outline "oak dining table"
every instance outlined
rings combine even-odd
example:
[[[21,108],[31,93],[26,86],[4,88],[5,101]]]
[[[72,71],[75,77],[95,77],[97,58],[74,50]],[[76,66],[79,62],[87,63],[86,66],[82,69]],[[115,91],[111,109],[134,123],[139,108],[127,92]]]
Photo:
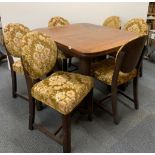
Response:
[[[36,31],[41,32],[51,37],[56,43],[58,48],[64,52],[66,54],[70,56],[78,57],[80,61],[79,68],[80,73],[86,75],[90,75],[91,65],[92,60],[98,57],[106,55],[115,52],[124,44],[131,39],[132,39],[138,36],[135,33],[129,32],[122,30],[111,28],[106,27],[93,24],[85,23],[75,23],[77,24],[72,24],[65,26],[61,27],[49,28],[47,27],[34,29],[33,31]]]

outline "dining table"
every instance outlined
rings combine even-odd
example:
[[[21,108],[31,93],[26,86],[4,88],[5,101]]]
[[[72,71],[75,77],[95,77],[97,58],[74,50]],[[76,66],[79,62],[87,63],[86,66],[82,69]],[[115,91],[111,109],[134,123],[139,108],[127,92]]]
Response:
[[[56,27],[52,28],[46,27],[34,29],[33,31],[36,31],[41,32],[49,36],[56,42],[58,49],[62,50],[64,53],[70,56],[77,57],[79,58],[79,69],[80,73],[86,75],[90,75],[91,71],[91,63],[95,58],[109,54],[115,52],[123,45],[130,40],[134,38],[138,37],[138,35],[132,32],[128,32],[124,30],[116,29],[98,25],[87,23],[75,23],[77,24],[72,24],[61,27]]]

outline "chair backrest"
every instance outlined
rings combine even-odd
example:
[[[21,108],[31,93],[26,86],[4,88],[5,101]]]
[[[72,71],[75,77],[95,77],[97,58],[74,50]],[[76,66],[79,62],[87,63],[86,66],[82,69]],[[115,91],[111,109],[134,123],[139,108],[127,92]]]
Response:
[[[70,24],[68,20],[63,18],[63,17],[56,16],[52,18],[51,18],[49,22],[48,23],[48,27],[52,27],[50,28],[55,27],[62,27],[66,25],[69,25]]]
[[[103,26],[105,26],[113,28],[120,29],[121,27],[121,22],[120,17],[116,16],[112,16],[108,17],[103,23]]]
[[[22,40],[23,36],[27,34],[30,30],[25,26],[21,24],[17,23],[12,23],[8,24],[6,27],[5,25],[4,32],[4,37],[5,45],[7,49],[8,52],[13,56],[17,57],[21,57],[22,48],[21,50],[22,44]]]
[[[24,68],[24,70],[26,70],[31,78],[32,79],[38,79],[49,73],[53,68],[55,65],[57,57],[57,47],[54,41],[49,37],[42,33],[36,32],[28,32],[23,38],[22,43],[23,41],[22,54],[22,61]]]
[[[148,26],[146,22],[145,23],[144,19],[138,18],[134,18],[130,20],[124,25],[124,28],[125,30],[130,32],[134,32],[140,35],[145,35],[146,34],[147,36],[148,32]]]
[[[147,36],[148,35],[141,35],[143,36],[139,36],[139,37],[132,40],[131,40],[121,47],[118,52],[116,58],[116,64],[120,62],[118,61],[121,61],[120,68],[119,67],[120,71],[121,71],[125,73],[129,73],[130,72],[134,69],[138,67],[138,65],[142,58],[142,53],[144,46]],[[122,60],[119,60],[119,55],[123,53],[124,54]]]

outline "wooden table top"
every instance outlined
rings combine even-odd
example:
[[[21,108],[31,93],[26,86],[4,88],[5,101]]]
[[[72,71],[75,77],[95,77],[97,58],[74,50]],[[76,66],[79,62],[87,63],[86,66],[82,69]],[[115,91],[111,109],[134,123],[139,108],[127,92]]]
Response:
[[[56,42],[59,47],[62,47],[68,50],[72,53],[76,55],[89,56],[97,56],[102,55],[116,51],[121,46],[129,40],[133,38],[137,37],[137,35],[133,33],[122,30],[115,29],[86,23],[79,23],[77,24],[73,24],[62,27],[50,28],[39,28],[34,30],[34,31],[38,31],[44,33],[49,36]]]

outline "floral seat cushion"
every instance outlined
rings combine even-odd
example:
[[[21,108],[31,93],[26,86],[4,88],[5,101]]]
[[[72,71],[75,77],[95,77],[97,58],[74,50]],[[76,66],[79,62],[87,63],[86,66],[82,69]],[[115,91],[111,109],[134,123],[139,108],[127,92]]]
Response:
[[[71,58],[65,54],[65,53],[58,49],[58,58],[57,56],[58,60],[63,61],[63,59]]]
[[[22,60],[18,60],[19,61],[15,61],[13,64],[13,70],[17,73],[24,73],[23,68],[21,61]]]
[[[90,77],[74,73],[70,73],[61,71],[53,74],[49,77],[42,81],[36,84],[32,87],[32,89],[31,93],[34,98],[42,102],[56,110],[65,115],[71,112],[85,97],[92,88],[93,86],[93,79]]]
[[[104,83],[108,85],[112,85],[112,80],[115,64],[115,59],[106,59],[98,63],[93,64],[92,68],[92,72],[95,78],[96,78]],[[127,82],[135,77],[136,77],[137,73],[137,70],[135,69],[129,73],[127,73],[119,72],[118,81],[117,80],[117,85],[119,85],[123,84]]]

